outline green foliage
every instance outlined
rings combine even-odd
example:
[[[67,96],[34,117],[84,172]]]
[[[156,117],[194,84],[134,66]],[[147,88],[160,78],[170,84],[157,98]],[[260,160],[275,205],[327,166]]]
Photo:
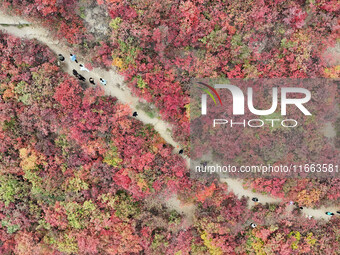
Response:
[[[144,112],[151,118],[154,118],[155,117],[155,113],[152,111],[148,112]]]
[[[200,243],[198,243],[192,242],[191,245],[191,254],[195,255],[196,254],[208,254],[208,248],[204,245]]]
[[[69,148],[70,146],[68,141],[66,135],[62,134],[63,135],[59,135],[59,137],[55,140],[55,144],[62,149],[62,154],[63,156],[67,156],[68,154]]]
[[[5,120],[3,124],[3,131],[9,131],[16,134],[18,131],[18,124],[15,117],[12,117],[10,121]]]
[[[112,141],[110,144],[110,148],[107,151],[104,156],[104,158],[103,162],[109,165],[114,167],[118,167],[123,160],[119,157],[119,155],[117,151],[117,147],[113,145]]]
[[[52,81],[54,78],[50,70],[45,70],[45,67],[41,67],[37,72],[32,72],[32,77],[33,81],[32,85],[31,83],[29,89],[30,91],[32,96],[32,100],[36,102],[41,100],[47,97],[49,97],[53,96],[54,92],[54,87],[58,84]],[[48,75],[45,73],[49,72]]]
[[[138,132],[136,132],[135,136],[149,137],[149,139],[152,139],[153,137],[156,133],[152,124],[145,124],[143,127],[138,130]]]
[[[264,249],[265,245],[264,241],[260,238],[252,234],[251,234],[249,238],[247,239],[246,243],[247,247],[247,251],[248,253],[255,252],[255,254],[264,254]]]
[[[15,26],[17,26],[17,27],[21,29],[22,28],[30,26],[30,24],[20,24]]]
[[[115,195],[109,194],[111,193],[101,195],[100,199],[109,206],[115,210],[115,215],[120,218],[126,220],[130,219],[131,217],[135,218],[136,216],[140,214],[140,207],[139,203],[133,200],[133,198],[123,191],[119,191]]]
[[[204,37],[200,39],[197,40],[200,41],[204,44],[209,44],[209,45],[213,50],[217,50],[219,47],[224,45],[225,44],[228,37],[228,35],[227,33],[220,30],[214,29],[211,33]]]
[[[251,69],[251,65],[249,63],[249,58],[251,54],[251,52],[249,48],[243,41],[242,34],[236,34],[231,38],[231,42],[232,48],[231,46],[233,58],[231,62],[235,64],[244,63],[243,65],[245,69]]]
[[[147,84],[140,75],[137,75],[137,87],[141,89],[143,89],[147,87]]]
[[[148,189],[152,192],[154,191],[152,185],[157,178],[158,175],[153,170],[149,168],[145,168],[143,172],[137,174],[137,179],[139,183],[147,184],[145,186],[144,184],[142,190],[144,191]]]
[[[76,239],[74,236],[70,237],[69,235],[65,234],[65,238],[64,238],[63,242],[58,242],[57,245],[59,251],[64,252],[68,254],[76,254],[78,250],[78,244]]]
[[[233,36],[231,40],[231,45],[234,46],[243,46],[242,38],[242,34],[237,34],[233,35]]]
[[[122,21],[123,20],[119,17],[115,17],[117,18],[111,20],[110,25],[109,23],[110,27],[111,27],[115,30],[116,30],[118,29],[120,24]]]
[[[293,41],[288,41],[287,38],[283,38],[281,41],[281,47],[285,49],[288,49],[293,47],[297,45],[297,43]]]
[[[275,209],[276,211],[277,205],[275,204],[269,204],[269,209],[271,212],[275,212]]]
[[[77,176],[70,179],[69,180],[68,184],[66,188],[66,191],[70,192],[78,192],[82,190],[87,190],[89,189],[89,185],[78,177],[79,176]]]
[[[4,219],[1,221],[2,227],[6,227],[7,228],[7,232],[8,234],[12,234],[19,230],[20,229],[20,225],[15,224],[11,224],[11,221],[10,220],[6,220]]]
[[[19,95],[18,100],[19,101],[26,105],[31,105],[32,103],[32,95],[28,90],[28,84],[26,82],[22,81],[20,81],[15,87],[14,92]]]
[[[22,199],[26,195],[28,190],[28,186],[24,182],[20,182],[17,178],[12,175],[1,175],[0,178],[0,200],[4,202],[7,207],[11,202],[15,202],[16,199]]]
[[[205,245],[208,249],[209,250],[209,254],[214,255],[222,255],[223,253],[221,248],[216,246],[212,243],[212,239],[207,236],[209,235],[205,232],[204,231],[201,235],[201,237]]]
[[[40,176],[39,175],[39,171],[38,167],[35,169],[29,169],[25,170],[24,179],[28,181],[31,185],[30,186],[30,194],[33,198],[38,200],[43,201],[49,204],[54,204],[56,200],[57,201],[61,201],[65,199],[65,193],[61,190],[59,186],[54,187],[50,187],[49,182],[44,181],[42,177]]]
[[[301,236],[300,232],[297,231],[293,231],[289,233],[288,236],[289,237],[293,236],[296,240],[293,242],[291,246],[293,250],[298,249],[298,245],[300,241],[301,237]]]
[[[179,213],[175,210],[173,210],[170,212],[169,219],[169,223],[172,223],[176,224],[180,223],[181,219],[181,217]]]
[[[306,240],[309,245],[313,246],[317,243],[317,239],[313,237],[313,233],[311,232],[307,234]]]
[[[80,16],[83,20],[84,19],[86,18],[85,11],[85,7],[82,6],[79,8]]]
[[[128,37],[128,38],[125,42],[121,40],[118,40],[120,51],[120,55],[123,56],[123,61],[125,66],[127,66],[130,64],[135,64],[135,60],[141,48],[133,46],[132,44],[134,40],[133,37]]]
[[[46,193],[42,186],[43,182],[43,179],[39,176],[37,172],[31,170],[27,170],[26,172],[25,170],[24,178],[30,182],[32,184],[31,193],[33,196],[37,196],[39,197]]]
[[[64,205],[67,213],[67,217],[70,226],[76,229],[81,229],[86,228],[91,221],[91,220],[96,218],[99,216],[99,212],[96,206],[91,200],[88,200],[81,204],[75,202],[71,202],[63,203],[61,204]]]
[[[164,235],[160,234],[158,234],[156,233],[152,242],[151,247],[155,250],[159,247],[163,245],[163,246],[167,247],[169,244]]]
[[[44,238],[44,242],[51,244],[56,246],[59,251],[64,253],[67,254],[78,254],[78,245],[77,241],[75,237],[70,235],[71,234],[64,233],[64,234],[63,238],[59,239],[57,239],[55,235],[51,235],[51,234],[45,236]]]
[[[53,88],[53,84],[51,81],[52,77],[51,74],[47,75],[45,70],[43,66],[37,71],[31,73],[33,81],[29,84],[24,81],[21,81],[16,84],[14,91],[18,96],[18,101],[23,103],[25,105],[31,105],[34,103],[41,102],[47,97],[52,96],[54,92]]]

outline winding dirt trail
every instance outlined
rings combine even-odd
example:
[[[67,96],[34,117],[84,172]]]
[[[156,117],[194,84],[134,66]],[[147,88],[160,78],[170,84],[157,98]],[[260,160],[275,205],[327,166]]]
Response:
[[[107,81],[107,85],[103,87],[106,94],[116,97],[121,103],[129,105],[132,111],[137,111],[137,106],[140,101],[138,97],[132,96],[129,90],[124,86],[124,77],[118,74],[113,70],[107,71],[99,68],[95,68],[89,72],[83,71],[79,71],[79,64],[86,64],[86,57],[77,55],[78,64],[69,60],[70,53],[73,53],[71,49],[61,44],[60,41],[53,38],[48,31],[33,24],[20,28],[12,25],[8,26],[0,26],[0,29],[8,33],[17,37],[31,39],[35,39],[47,45],[51,50],[57,54],[61,54],[66,58],[65,62],[61,63],[63,70],[72,75],[72,70],[75,69],[88,80],[91,76],[99,86],[99,79],[102,78]],[[152,124],[157,132],[170,144],[175,148],[179,148],[179,145],[171,138],[172,128],[168,123],[156,118],[151,118],[144,112],[138,109],[138,115],[137,119],[141,120],[144,124]],[[28,24],[25,21],[16,17],[8,16],[0,11],[0,24],[8,23],[9,24]]]
[[[63,70],[72,75],[72,70],[75,69],[79,72],[79,64],[81,63],[86,64],[85,57],[77,55],[78,64],[70,61],[69,57],[72,50],[51,36],[47,30],[38,26],[33,24],[20,28],[12,25],[0,26],[0,29],[9,34],[22,38],[35,39],[46,45],[57,54],[63,54],[66,59],[62,66]],[[116,97],[121,103],[129,105],[132,111],[137,111],[137,106],[140,101],[138,97],[132,95],[128,88],[124,84],[124,78],[113,70],[108,71],[99,68],[95,68],[89,72],[81,71],[80,72],[87,80],[92,76],[98,85],[100,78],[106,79],[107,84],[104,88],[106,94]],[[145,124],[149,124],[153,125],[156,131],[162,136],[165,141],[173,146],[176,154],[181,147],[180,144],[176,143],[172,137],[172,127],[165,121],[155,118],[151,118],[143,111],[139,109],[137,118]],[[279,203],[283,201],[278,198],[274,198],[267,195],[258,194],[243,188],[242,180],[224,178],[220,178],[221,182],[227,183],[228,187],[238,198],[245,197],[251,198],[257,197],[260,203]],[[175,196],[165,203],[169,207],[183,213],[190,222],[192,218],[195,210],[194,206],[184,205]],[[325,214],[326,211],[336,212],[340,208],[332,207],[330,208],[322,208],[318,209],[304,208],[302,212],[317,219],[329,220],[332,217]],[[0,24],[28,24],[28,22],[18,17],[8,15],[0,11]],[[186,160],[188,167],[190,161],[189,157],[183,156]],[[255,202],[249,201],[249,207],[253,206]]]

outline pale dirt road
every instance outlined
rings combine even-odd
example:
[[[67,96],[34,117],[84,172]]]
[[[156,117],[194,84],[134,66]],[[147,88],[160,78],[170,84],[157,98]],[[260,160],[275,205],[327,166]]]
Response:
[[[13,26],[0,26],[0,29],[12,35],[22,38],[35,39],[46,45],[57,54],[61,53],[65,56],[66,60],[62,65],[63,70],[72,75],[72,69],[79,71],[79,64],[82,63],[86,65],[85,56],[77,56],[79,63],[71,63],[69,56],[72,50],[57,40],[56,40],[44,29],[38,26],[33,24],[20,28]],[[79,72],[88,80],[91,76],[99,84],[99,78],[105,79],[107,84],[104,88],[106,94],[116,97],[121,103],[129,105],[132,112],[137,110],[137,106],[140,101],[138,97],[133,96],[129,90],[124,84],[124,78],[113,70],[107,71],[99,68],[95,68],[89,72]],[[281,199],[253,192],[243,188],[242,180],[225,178],[221,178],[220,181],[226,183],[230,191],[234,193],[238,198],[245,197],[250,198],[255,197],[259,198],[259,203],[280,203]],[[155,129],[167,143],[171,144],[175,148],[173,152],[177,152],[181,146],[175,142],[171,135],[171,126],[167,123],[157,118],[151,118],[144,112],[138,109],[138,119],[144,123],[153,125]],[[194,205],[184,205],[174,196],[166,202],[168,207],[183,213],[189,222],[192,222],[193,216],[195,209]],[[340,209],[339,207],[333,207],[331,208],[322,208],[318,209],[304,208],[302,212],[307,216],[310,215],[317,219],[329,220],[331,216],[326,216],[325,211],[335,212]],[[10,16],[0,11],[0,23],[11,24],[22,24],[29,23],[19,17]],[[189,167],[190,159],[184,156]],[[255,204],[250,200],[249,205],[250,207]]]
[[[171,135],[172,131],[172,127],[167,123],[157,118],[151,118],[144,112],[136,109],[136,107],[140,101],[140,99],[131,95],[130,91],[124,86],[124,78],[113,70],[107,71],[99,68],[95,68],[89,72],[84,71],[80,71],[79,64],[81,63],[86,65],[86,61],[82,61],[87,57],[77,55],[78,63],[71,62],[69,57],[72,50],[66,46],[61,44],[59,40],[53,39],[53,36],[49,35],[48,31],[40,27],[32,25],[20,28],[13,26],[0,26],[0,29],[12,35],[22,38],[35,39],[47,45],[51,50],[57,54],[62,54],[66,59],[64,63],[61,64],[64,71],[72,75],[72,70],[75,69],[88,80],[90,77],[94,78],[97,84],[99,84],[99,79],[102,78],[106,80],[108,85],[102,86],[106,94],[116,97],[121,103],[129,105],[132,111],[138,111],[138,115],[137,119],[141,120],[144,124],[152,124],[157,132],[170,144],[175,148],[179,148],[180,147],[173,139]],[[5,21],[9,24],[15,24],[15,22],[22,24],[26,22],[25,21],[16,17],[8,16],[0,11],[0,21],[5,22]]]

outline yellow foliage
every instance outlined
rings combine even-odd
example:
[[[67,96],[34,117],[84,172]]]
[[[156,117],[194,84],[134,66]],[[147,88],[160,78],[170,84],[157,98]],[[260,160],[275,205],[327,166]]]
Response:
[[[119,70],[124,70],[125,68],[124,63],[122,59],[118,57],[114,58],[113,61],[112,65],[113,65],[119,68]]]
[[[316,241],[316,240],[317,239],[313,238],[313,234],[311,231],[310,234],[309,232],[306,238],[307,242],[307,243],[311,245],[311,246],[315,245]]]
[[[204,245],[208,248],[209,252],[210,255],[222,255],[223,253],[221,248],[220,247],[216,247],[214,244],[213,246],[212,239],[208,237],[208,234],[204,231],[202,235],[201,233],[201,237],[204,242]]]
[[[6,100],[7,98],[11,98],[15,96],[14,89],[14,84],[10,83],[12,84],[9,84],[8,88],[4,91],[3,95],[3,99]]]
[[[255,252],[256,255],[266,255],[266,252],[262,249],[264,249],[264,242],[261,238],[254,236],[251,242],[251,246]]]
[[[69,179],[68,184],[65,185],[65,190],[69,191],[78,192],[82,190],[87,190],[89,189],[89,185],[78,176]]]
[[[24,171],[27,171],[32,170],[36,168],[38,158],[36,154],[32,151],[33,152],[29,152],[26,148],[21,148],[19,151],[20,156],[21,160],[20,166],[21,166]]]
[[[123,160],[119,157],[119,153],[117,151],[117,147],[116,147],[112,144],[110,144],[110,149],[105,153],[104,157],[103,162],[109,165],[114,167],[118,167]]]
[[[302,190],[302,191],[298,193],[296,202],[300,204],[302,204],[309,207],[313,206],[315,203],[319,201],[321,195],[321,191],[319,190],[314,189],[309,191],[305,190]]]
[[[326,78],[334,79],[336,78],[340,78],[340,65],[338,65],[333,67],[327,68],[324,70],[324,74]]]
[[[296,231],[293,231],[288,235],[289,237],[292,236],[297,240],[293,242],[291,246],[293,250],[298,249],[298,245],[301,238],[301,236],[300,232]]]
[[[190,104],[187,104],[184,106],[186,111],[185,113],[187,118],[190,119]]]
[[[137,184],[141,190],[149,189],[148,188],[147,182],[143,179],[139,179],[137,183]]]

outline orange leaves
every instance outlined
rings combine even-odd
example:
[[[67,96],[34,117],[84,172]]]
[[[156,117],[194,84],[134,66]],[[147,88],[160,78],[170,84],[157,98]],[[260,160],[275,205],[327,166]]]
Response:
[[[324,71],[324,75],[326,78],[335,79],[339,78],[340,76],[340,65],[337,65],[337,66],[326,68]]]
[[[38,254],[39,249],[37,246],[38,240],[37,236],[36,236],[30,232],[26,231],[23,231],[23,232],[15,236],[16,245],[14,250],[15,254],[21,255],[32,254]],[[48,254],[47,252],[46,255]]]
[[[322,192],[320,190],[316,189],[314,189],[307,191],[308,190],[303,190],[298,193],[296,201],[299,204],[304,205],[310,207],[314,206],[319,200],[321,196]]]
[[[216,188],[215,184],[213,182],[210,187],[206,187],[203,191],[198,192],[197,196],[196,194],[197,199],[199,202],[203,202],[208,198],[212,196]]]
[[[140,189],[141,190],[149,190],[147,182],[143,179],[139,179],[137,183],[137,185]]]
[[[35,169],[37,165],[38,158],[35,152],[25,148],[22,148],[19,150],[21,161],[20,165],[24,171],[27,171]]]
[[[2,84],[1,87],[6,87],[4,88],[8,87],[7,88],[4,92],[3,95],[3,99],[5,100],[11,98],[15,96],[14,89],[14,84],[12,83],[10,83],[7,87],[6,84]]]
[[[125,67],[123,60],[121,59],[123,58],[117,57],[113,59],[113,61],[112,65],[115,66],[121,71],[126,69],[126,65]]]
[[[43,63],[41,66],[41,67],[44,71],[46,73],[53,74],[51,73],[57,72],[59,71],[59,67],[50,63]]]

